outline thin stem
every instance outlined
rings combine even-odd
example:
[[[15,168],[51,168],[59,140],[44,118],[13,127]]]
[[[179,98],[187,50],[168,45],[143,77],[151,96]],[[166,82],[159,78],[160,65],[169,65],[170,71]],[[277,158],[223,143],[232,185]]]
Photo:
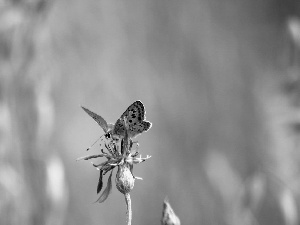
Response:
[[[127,225],[131,225],[132,217],[131,201],[130,195],[131,194],[128,193],[124,194],[127,208],[127,214],[126,212],[127,216]]]

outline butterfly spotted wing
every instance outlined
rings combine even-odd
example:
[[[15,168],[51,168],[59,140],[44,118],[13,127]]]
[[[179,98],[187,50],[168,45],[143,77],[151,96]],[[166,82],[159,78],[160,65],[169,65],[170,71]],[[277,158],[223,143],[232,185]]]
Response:
[[[106,121],[100,116],[86,108],[82,106],[81,106],[83,110],[97,122],[104,131],[106,134],[109,129],[109,127]]]
[[[116,122],[112,133],[124,137],[125,133],[125,127],[122,121],[125,117],[128,124],[128,134],[129,138],[133,138],[145,131],[149,130],[152,124],[148,121],[144,121],[145,117],[145,109],[143,103],[140,101],[136,101],[127,108],[126,110]]]
[[[134,125],[129,126],[129,133],[132,133],[134,137],[135,136],[142,133],[142,132],[147,131],[150,129],[152,124],[150,122],[146,121],[141,121],[141,122]]]

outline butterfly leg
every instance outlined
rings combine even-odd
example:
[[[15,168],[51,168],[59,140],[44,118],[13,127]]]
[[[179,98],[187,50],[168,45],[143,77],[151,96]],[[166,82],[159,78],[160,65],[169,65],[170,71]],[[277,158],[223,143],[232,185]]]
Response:
[[[110,154],[114,156],[114,153],[111,146],[111,143],[107,143],[109,144],[105,143],[105,147],[108,151]]]

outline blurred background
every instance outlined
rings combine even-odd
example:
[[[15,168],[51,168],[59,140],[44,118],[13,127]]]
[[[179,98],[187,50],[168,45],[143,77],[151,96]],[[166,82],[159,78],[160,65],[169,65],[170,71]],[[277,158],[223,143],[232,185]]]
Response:
[[[107,200],[101,204],[92,204],[98,197],[96,193],[99,172],[86,161],[75,162],[76,158],[88,154],[84,151],[104,132],[79,106],[83,105],[111,122],[115,122],[128,106],[136,100],[141,100],[145,104],[147,120],[153,123],[152,129],[137,138],[142,156],[151,155],[151,159],[134,167],[134,174],[145,179],[136,181],[132,192],[133,224],[160,224],[164,199],[166,195],[182,224],[285,225],[300,225],[300,2],[296,0],[189,0],[185,1],[173,0],[72,0],[0,0],[0,224],[47,225],[68,225],[125,224],[125,200],[115,187]],[[100,149],[98,144],[89,151],[96,155]]]

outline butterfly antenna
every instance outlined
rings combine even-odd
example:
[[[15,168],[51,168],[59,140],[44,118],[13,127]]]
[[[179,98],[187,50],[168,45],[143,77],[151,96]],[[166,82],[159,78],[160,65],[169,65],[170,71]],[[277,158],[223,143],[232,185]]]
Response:
[[[91,146],[86,149],[86,151],[90,150],[90,148],[92,148],[100,139],[103,135],[101,135]]]

